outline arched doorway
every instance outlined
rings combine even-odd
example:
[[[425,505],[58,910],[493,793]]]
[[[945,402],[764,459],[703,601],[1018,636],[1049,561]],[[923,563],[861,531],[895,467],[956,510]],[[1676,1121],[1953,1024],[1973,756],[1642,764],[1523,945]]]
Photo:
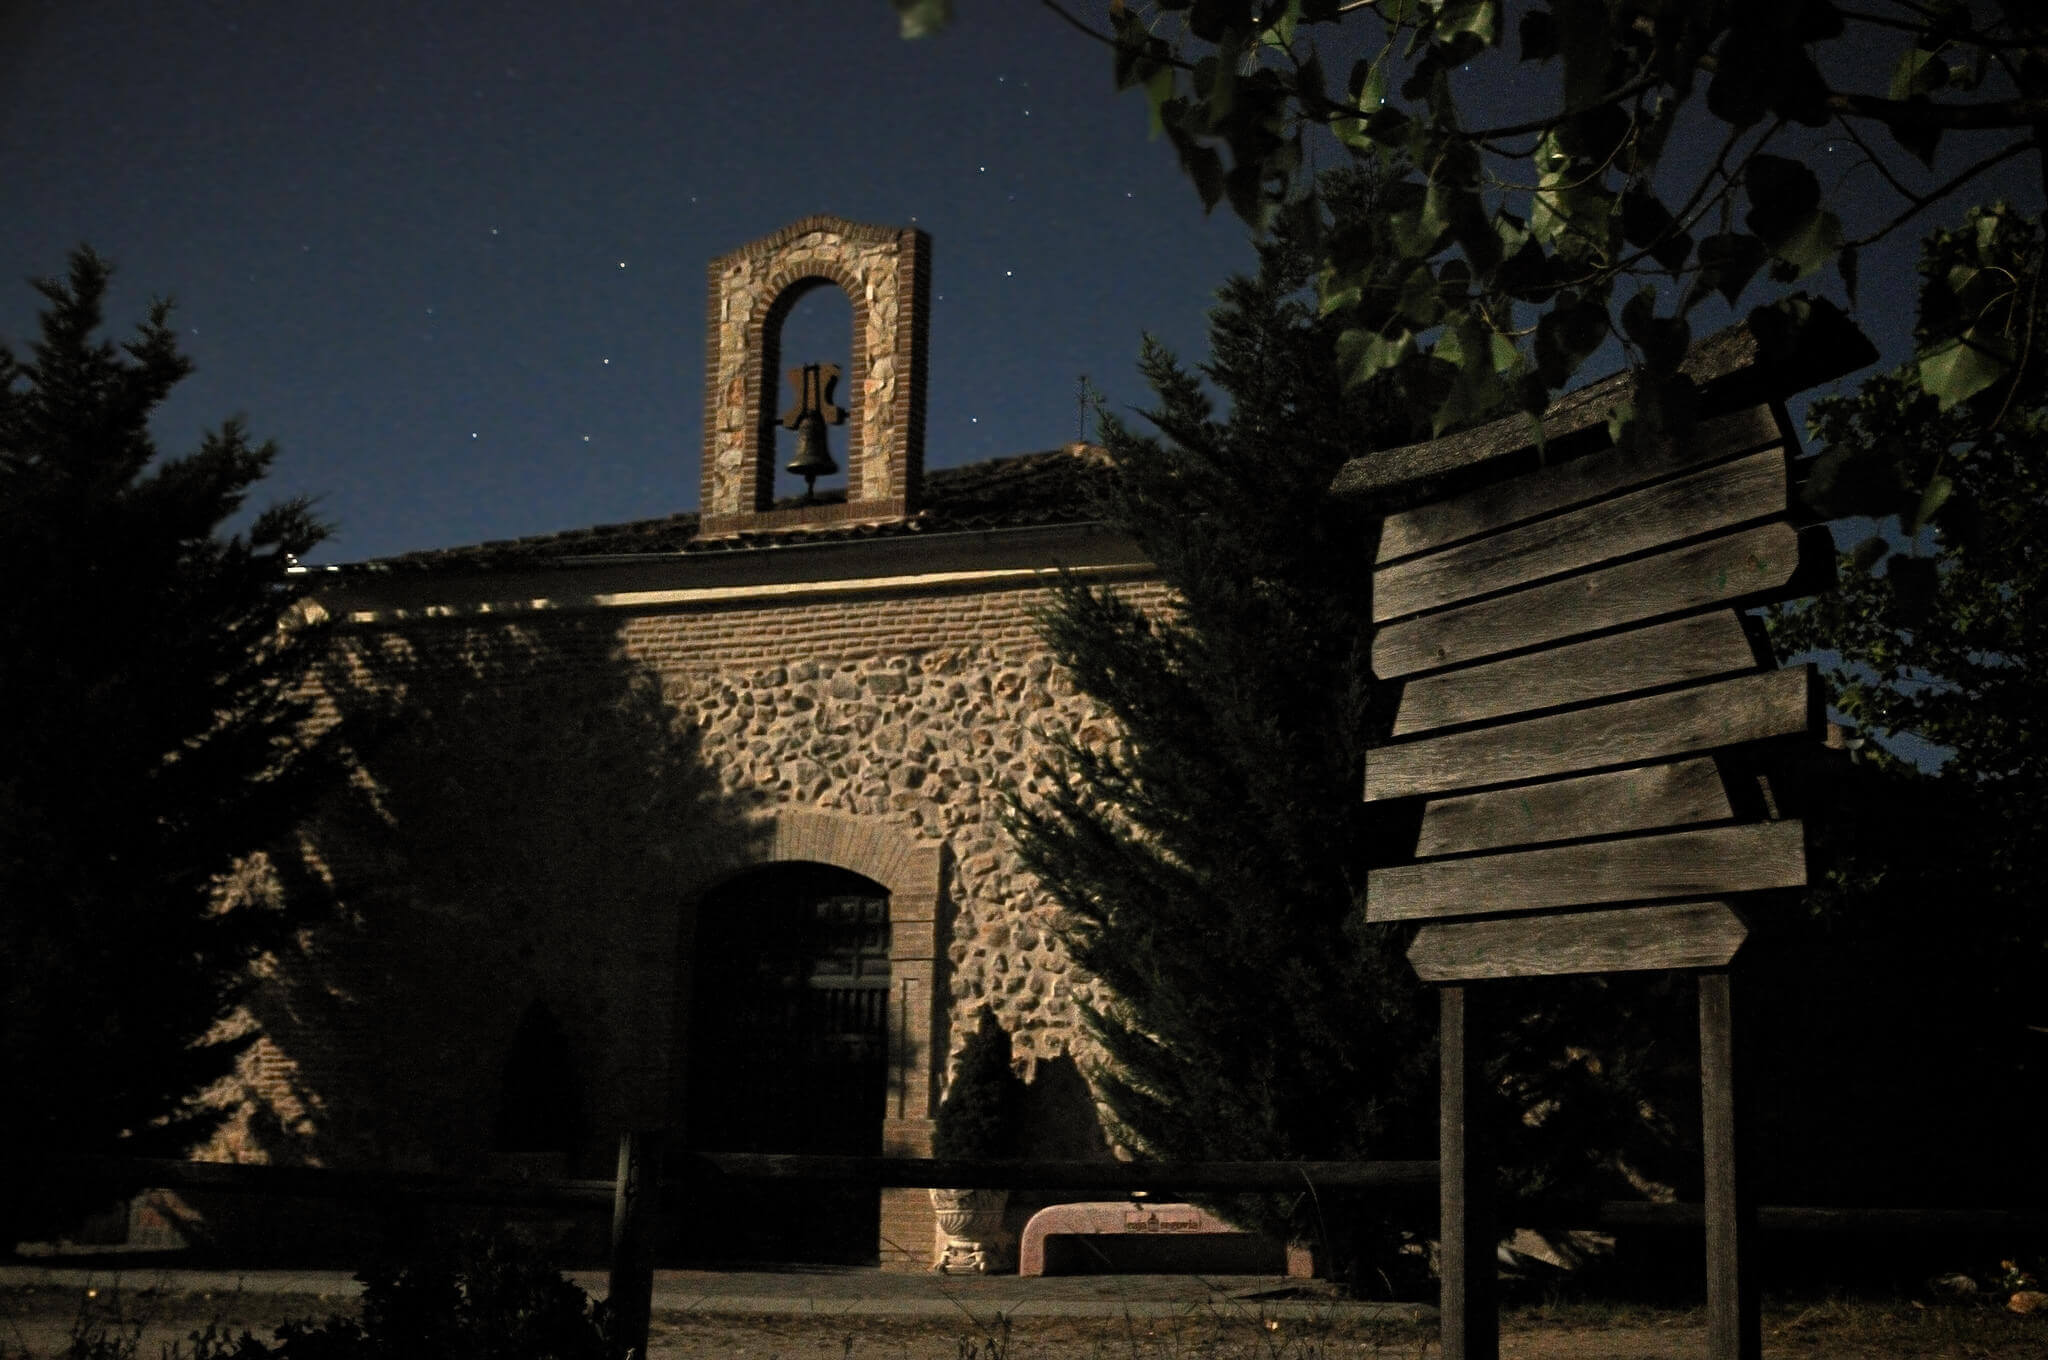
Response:
[[[833,865],[800,862],[771,864],[744,872],[703,896],[697,909],[684,1123],[690,1147],[712,1151],[880,1155],[889,1076],[890,930],[888,890],[872,880]],[[730,1182],[707,1186],[692,1206],[684,1255],[698,1262],[786,1261],[873,1264],[876,1260],[880,1210],[875,1190],[818,1183]]]

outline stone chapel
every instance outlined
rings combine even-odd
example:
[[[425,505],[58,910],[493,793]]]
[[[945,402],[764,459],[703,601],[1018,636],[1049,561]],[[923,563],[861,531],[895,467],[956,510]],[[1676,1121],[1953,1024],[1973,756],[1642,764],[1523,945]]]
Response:
[[[336,642],[315,687],[324,713],[346,720],[352,784],[303,835],[297,860],[254,867],[244,889],[318,904],[302,956],[273,968],[241,1017],[255,1035],[215,1158],[453,1172],[608,1176],[621,1130],[671,1128],[689,1147],[926,1156],[949,1059],[985,1004],[994,1010],[1032,1082],[1028,1134],[1038,1156],[1109,1156],[1081,1073],[1087,1058],[1073,1003],[1088,996],[1050,929],[1054,908],[1022,869],[997,820],[1004,789],[1034,790],[1049,738],[1114,739],[1101,716],[1044,653],[1033,621],[1059,571],[1161,602],[1166,590],[1131,543],[1089,517],[1086,490],[1100,454],[1083,444],[927,473],[924,464],[931,242],[923,232],[812,216],[710,262],[700,510],[696,512],[323,570],[318,587]],[[934,1211],[919,1189],[804,1198],[737,1190],[705,1240],[672,1244],[680,1259],[824,1258],[916,1269],[929,1265]],[[800,295],[838,287],[852,304],[851,358],[846,378],[780,350],[783,324]],[[844,453],[844,488],[777,485],[776,423]]]

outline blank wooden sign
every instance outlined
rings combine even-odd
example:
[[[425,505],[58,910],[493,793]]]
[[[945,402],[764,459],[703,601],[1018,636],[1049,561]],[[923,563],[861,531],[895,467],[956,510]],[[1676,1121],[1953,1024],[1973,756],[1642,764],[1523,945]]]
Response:
[[[1540,419],[1550,458],[1539,457],[1520,417],[1346,464],[1332,490],[1389,497],[1374,573],[1373,671],[1403,686],[1388,743],[1367,752],[1364,798],[1422,801],[1412,861],[1370,871],[1366,918],[1419,924],[1408,957],[1422,979],[1440,985],[1441,1338],[1445,1360],[1499,1360],[1491,1186],[1483,1123],[1466,1117],[1486,1083],[1470,1038],[1483,981],[1533,976],[1675,968],[1699,971],[1709,1354],[1715,1360],[1757,1360],[1761,1353],[1758,1296],[1745,1242],[1755,1219],[1736,1113],[1739,1069],[1730,965],[1748,932],[1736,903],[1806,883],[1804,828],[1775,818],[1775,801],[1730,781],[1749,748],[1816,736],[1823,721],[1812,668],[1774,670],[1741,611],[1820,587],[1834,559],[1824,533],[1798,533],[1789,518],[1792,441],[1778,406],[1736,395],[1791,391],[1869,362],[1874,353],[1797,353],[1764,362],[1758,335],[1739,325],[1693,347],[1683,367],[1721,409],[1683,440],[1643,452],[1588,446],[1628,383],[1624,374],[1559,400]]]
[[[1429,982],[1728,964],[1747,935],[1735,896],[1805,885],[1804,831],[1796,821],[1741,823],[1715,761],[1744,746],[1810,737],[1822,730],[1821,698],[1812,668],[1769,669],[1741,612],[1803,590],[1832,552],[1789,522],[1792,443],[1773,405],[1756,404],[1703,421],[1687,440],[1644,455],[1608,448],[1393,514],[1385,521],[1374,573],[1374,672],[1404,684],[1390,742],[1367,753],[1365,799],[1424,799],[1415,861],[1373,871],[1367,884],[1368,921],[1422,921],[1409,958]]]

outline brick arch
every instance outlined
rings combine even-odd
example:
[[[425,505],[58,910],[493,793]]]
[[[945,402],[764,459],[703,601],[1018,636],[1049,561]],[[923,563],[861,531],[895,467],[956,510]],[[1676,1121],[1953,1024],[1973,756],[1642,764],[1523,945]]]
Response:
[[[887,522],[917,514],[921,486],[929,308],[930,238],[917,229],[873,226],[830,217],[808,217],[710,262],[699,535],[708,538],[811,524]],[[789,303],[821,279],[845,290],[854,310],[853,361],[846,403],[855,413],[849,435],[849,480],[846,501],[773,509],[773,392],[780,355],[767,352]]]
[[[780,338],[783,325],[799,299],[821,287],[837,286],[849,301],[852,313],[849,365],[841,400],[849,407],[846,474],[849,502],[865,484],[864,452],[870,423],[854,394],[865,392],[868,373],[867,339],[871,314],[860,281],[844,266],[832,261],[787,267],[770,276],[767,287],[749,317],[746,331],[748,351],[761,357],[761,371],[756,393],[754,447],[760,451],[753,464],[757,483],[752,493],[755,512],[767,511],[772,503],[775,476],[775,432],[779,419],[777,391],[781,367]]]
[[[891,994],[888,1051],[890,1082],[882,1131],[883,1156],[929,1157],[942,1063],[935,1062],[939,1023],[942,946],[940,916],[945,862],[943,846],[881,820],[812,808],[782,807],[759,823],[759,834],[744,838],[724,863],[695,883],[683,896],[692,911],[710,893],[742,872],[779,863],[814,862],[846,869],[882,885],[889,892]],[[934,1224],[929,1198],[923,1190],[885,1189],[882,1193],[881,1260],[886,1267],[924,1269]],[[679,1058],[688,1050],[681,1043],[674,1049]]]

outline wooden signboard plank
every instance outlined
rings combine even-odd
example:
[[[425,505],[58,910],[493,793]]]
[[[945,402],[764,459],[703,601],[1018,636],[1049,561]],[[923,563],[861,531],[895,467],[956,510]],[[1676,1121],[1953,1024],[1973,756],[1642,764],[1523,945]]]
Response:
[[[1751,670],[1759,663],[1738,614],[1732,610],[1691,615],[1624,632],[1410,680],[1404,688],[1391,735],[1402,738],[1432,729]]]
[[[1415,853],[1418,858],[1608,834],[1655,830],[1729,819],[1734,814],[1714,761],[1705,757],[1432,801],[1425,807]]]
[[[1683,689],[1635,697],[1575,710],[1373,748],[1366,753],[1365,801],[1442,794],[1662,760],[1753,741],[1819,733],[1823,720],[1816,672],[1811,664],[1781,670],[1754,672]]]
[[[1386,517],[1375,562],[1381,565],[1484,533],[1500,530],[1520,521],[1615,494],[1703,464],[1783,440],[1783,436],[1769,405],[1759,405],[1701,422],[1684,443],[1645,451],[1608,449]]]
[[[1850,327],[1840,327],[1825,336],[1804,332],[1798,345],[1764,346],[1746,323],[1739,323],[1690,346],[1680,370],[1699,384],[1726,393],[1743,390],[1761,397],[1784,397],[1876,361],[1876,350]],[[1426,494],[1429,482],[1448,476],[1463,476],[1528,448],[1531,441],[1527,416],[1513,416],[1437,440],[1362,456],[1343,465],[1330,490],[1338,496],[1375,496],[1396,502],[1404,493]],[[1616,406],[1626,400],[1635,376],[1624,372],[1559,398],[1541,416],[1545,438],[1552,440],[1605,423]],[[1724,406],[1739,399],[1729,395]]]
[[[1382,680],[1455,665],[1511,651],[1723,603],[1773,595],[1791,584],[1800,563],[1800,538],[1792,527],[1781,522],[1744,530],[1685,547],[1382,627],[1372,644],[1372,669]]]
[[[1731,961],[1747,936],[1747,926],[1725,902],[1712,901],[1492,920],[1429,923],[1418,930],[1407,956],[1424,982],[1447,983],[1582,973],[1722,967]]]
[[[1785,450],[1775,447],[1631,492],[1377,570],[1373,583],[1373,617],[1379,622],[1502,590],[1758,520],[1784,515],[1790,499],[1789,467]]]
[[[1723,894],[1803,886],[1806,880],[1804,827],[1796,820],[1715,827],[1376,869],[1368,876],[1367,920],[1443,919],[1552,908]]]

